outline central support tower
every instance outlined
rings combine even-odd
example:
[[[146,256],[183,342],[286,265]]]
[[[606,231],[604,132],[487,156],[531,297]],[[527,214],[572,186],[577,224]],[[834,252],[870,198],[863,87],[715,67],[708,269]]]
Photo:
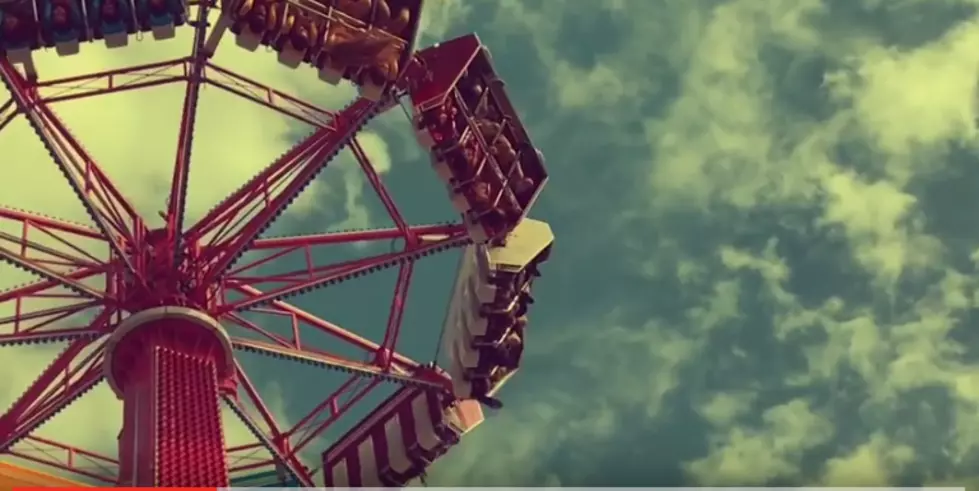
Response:
[[[203,486],[227,487],[229,483],[220,408],[221,391],[234,391],[234,360],[228,335],[216,320],[203,313],[189,308],[166,306],[143,310],[124,320],[113,334],[106,347],[104,369],[108,383],[124,404],[124,422],[119,438],[120,486],[155,487]]]

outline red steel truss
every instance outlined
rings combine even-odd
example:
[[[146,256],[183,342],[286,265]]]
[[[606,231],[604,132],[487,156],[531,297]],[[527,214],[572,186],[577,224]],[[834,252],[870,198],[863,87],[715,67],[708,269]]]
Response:
[[[382,381],[443,389],[446,379],[396,351],[403,308],[416,259],[471,243],[463,224],[408,225],[354,137],[367,120],[392,106],[361,98],[338,112],[330,111],[215,65],[204,48],[207,5],[199,5],[193,52],[185,58],[48,81],[25,76],[0,53],[0,77],[12,98],[0,102],[0,131],[18,116],[26,119],[84,206],[92,225],[79,224],[0,206],[0,224],[14,224],[21,233],[0,232],[0,259],[32,274],[36,281],[0,292],[0,304],[12,306],[13,314],[0,319],[0,346],[57,342],[69,343],[0,419],[0,452],[101,482],[141,485],[227,484],[229,472],[278,465],[303,485],[314,486],[313,471],[302,464],[297,455]],[[60,102],[175,83],[187,85],[163,230],[150,230],[121,192],[79,143],[53,109]],[[193,224],[184,225],[197,102],[204,85],[226,91],[311,125],[316,130]],[[229,347],[351,373],[350,379],[291,427],[278,423],[239,363],[225,357],[221,335],[167,315],[119,332],[129,314],[151,311],[161,306],[198,311],[219,322],[259,335],[264,341],[230,335]],[[394,224],[394,228],[269,238],[260,237],[345,145],[349,147]],[[399,270],[383,341],[374,343],[285,302],[288,298],[391,266]],[[124,401],[124,423],[118,459],[31,435],[33,431],[104,380],[115,373],[110,383]],[[333,245],[398,240],[401,250],[337,264],[316,264],[317,248]],[[228,404],[257,436],[258,444],[223,449],[218,403]],[[317,330],[365,353],[365,362],[308,347],[300,334],[307,330]],[[287,338],[268,331],[240,315],[246,311],[276,315],[293,323],[293,336]],[[283,257],[300,258],[301,269],[273,274],[258,271],[261,265]],[[268,450],[272,459],[238,460],[258,448]],[[99,256],[82,242],[96,243],[107,252]],[[261,259],[244,259],[247,251],[261,251]],[[38,309],[26,306],[39,300],[50,306]],[[81,314],[91,320],[74,325]]]
[[[527,213],[547,178],[540,152],[531,145],[478,38],[468,35],[416,53],[412,52],[421,0],[395,2],[412,6],[415,27],[381,33],[406,32],[397,70],[385,75],[385,88],[367,87],[378,80],[376,72],[356,71],[363,96],[333,112],[213,64],[211,58],[229,19],[248,9],[241,4],[209,30],[208,13],[215,4],[193,0],[196,18],[187,21],[194,34],[191,54],[178,59],[59,79],[45,79],[19,54],[0,52],[0,79],[11,98],[0,102],[0,132],[18,117],[26,120],[86,211],[90,224],[84,225],[0,205],[0,261],[32,275],[32,281],[0,292],[0,347],[60,342],[66,346],[0,417],[0,453],[71,473],[99,483],[152,487],[229,486],[232,473],[274,467],[304,487],[333,482],[333,475],[314,480],[319,469],[306,467],[299,456],[383,381],[403,386],[365,418],[381,426],[355,429],[324,453],[337,470],[358,457],[366,438],[386,440],[387,421],[412,421],[403,435],[416,435],[428,427],[440,442],[434,446],[401,438],[399,469],[370,468],[387,483],[405,484],[483,418],[478,403],[457,391],[446,372],[398,353],[398,338],[415,264],[421,258],[478,242],[499,245]],[[185,88],[163,228],[152,229],[54,111],[57,103],[176,83]],[[199,97],[206,87],[230,93],[310,125],[312,132],[191,224],[185,215]],[[452,204],[463,216],[462,223],[418,225],[406,221],[356,137],[365,124],[407,99],[413,105],[419,141],[434,153],[436,173],[452,191]],[[343,149],[348,147],[393,224],[391,228],[280,237],[262,236]],[[294,424],[278,422],[234,354],[249,352],[346,373],[349,378]],[[398,271],[383,336],[376,343],[289,303],[295,297],[383,269]],[[35,430],[104,381],[123,402],[118,457],[105,456],[34,435]],[[221,405],[228,406],[254,435],[257,443],[227,448],[222,434]],[[335,263],[322,263],[324,247],[365,243],[383,244],[388,251]],[[292,326],[289,336],[262,327],[249,314],[262,314]],[[311,333],[334,340],[334,351],[316,348]],[[283,259],[293,270],[269,272],[265,265]],[[445,163],[449,151],[463,156],[456,169]],[[443,400],[451,407],[456,429],[449,431]],[[293,37],[275,45],[281,55],[298,41]],[[469,178],[457,173],[465,163],[475,173]],[[317,6],[317,2],[289,0],[290,5]],[[496,124],[496,137],[490,138],[487,124]],[[252,458],[259,448],[271,457]],[[386,459],[395,453],[374,449]]]

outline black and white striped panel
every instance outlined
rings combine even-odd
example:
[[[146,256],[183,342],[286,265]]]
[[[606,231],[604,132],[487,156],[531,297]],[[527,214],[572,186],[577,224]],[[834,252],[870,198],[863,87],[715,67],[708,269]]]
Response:
[[[366,487],[401,486],[421,475],[430,464],[458,441],[459,437],[482,421],[482,412],[478,405],[468,401],[448,405],[440,393],[416,388],[402,388],[324,454],[324,478],[326,487]]]

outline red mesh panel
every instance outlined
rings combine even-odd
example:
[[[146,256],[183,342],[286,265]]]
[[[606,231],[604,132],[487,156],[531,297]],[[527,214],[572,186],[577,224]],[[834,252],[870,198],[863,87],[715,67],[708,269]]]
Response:
[[[216,366],[212,356],[197,356],[180,353],[166,347],[156,346],[153,352],[156,389],[155,394],[156,404],[155,425],[157,429],[155,451],[156,486],[164,487],[195,486],[225,487],[229,485],[222,432]]]

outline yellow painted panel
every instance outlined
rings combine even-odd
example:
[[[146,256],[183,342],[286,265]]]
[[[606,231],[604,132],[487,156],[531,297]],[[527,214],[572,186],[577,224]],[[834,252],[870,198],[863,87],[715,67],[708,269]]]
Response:
[[[15,487],[88,487],[59,477],[52,476],[38,471],[17,466],[8,463],[0,462],[0,491],[8,491]]]

